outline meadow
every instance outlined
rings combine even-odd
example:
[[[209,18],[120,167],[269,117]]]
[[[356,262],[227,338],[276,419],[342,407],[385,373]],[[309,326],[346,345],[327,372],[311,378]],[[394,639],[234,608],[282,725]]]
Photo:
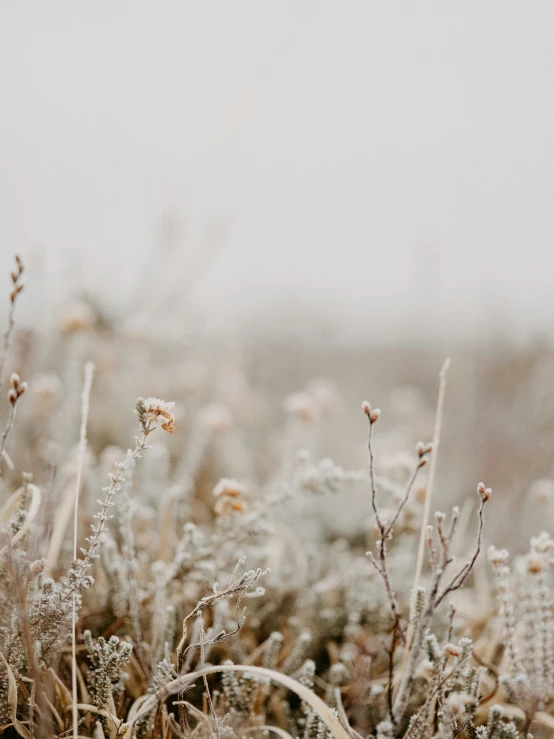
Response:
[[[28,266],[16,260],[6,289],[7,319],[0,350],[0,728],[3,736],[124,738],[251,739],[401,739],[521,739],[553,736],[554,643],[551,580],[554,542],[548,532],[554,498],[552,454],[554,419],[550,404],[554,353],[546,341],[515,348],[505,341],[480,345],[347,347],[276,342],[161,342],[152,335],[124,330],[91,301],[77,300],[61,310],[48,334],[17,325]]]

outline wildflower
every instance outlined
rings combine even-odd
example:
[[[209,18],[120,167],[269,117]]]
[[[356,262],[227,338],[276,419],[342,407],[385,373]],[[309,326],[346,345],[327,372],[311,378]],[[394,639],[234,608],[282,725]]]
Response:
[[[546,565],[544,558],[533,554],[529,554],[526,558],[526,566],[528,573],[533,574],[537,574],[541,573],[544,569]]]
[[[504,549],[499,549],[492,545],[488,548],[488,556],[489,560],[493,565],[497,566],[504,565],[508,559],[508,551]]]
[[[213,494],[218,499],[215,505],[214,510],[217,516],[231,514],[234,512],[243,512],[246,508],[246,504],[242,497],[245,492],[245,486],[233,479],[223,478],[219,482],[214,489]]]
[[[239,497],[245,493],[245,486],[233,479],[226,478],[222,478],[215,487],[213,493],[215,497],[220,497],[224,496],[233,497]]]
[[[166,402],[156,398],[151,397],[146,399],[139,398],[137,402],[137,412],[140,422],[143,427],[148,426],[153,427],[158,425],[164,430],[170,433],[174,433],[175,418],[171,410],[174,406],[174,402]]]

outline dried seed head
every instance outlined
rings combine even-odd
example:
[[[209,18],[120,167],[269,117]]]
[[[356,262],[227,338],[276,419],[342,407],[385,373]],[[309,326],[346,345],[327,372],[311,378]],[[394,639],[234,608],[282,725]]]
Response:
[[[372,411],[371,405],[368,401],[364,401],[362,404],[362,409],[365,414],[369,417]]]
[[[12,373],[10,380],[10,385],[11,387],[8,393],[8,399],[11,405],[15,405],[20,396],[23,395],[27,388],[27,383],[21,381],[19,375],[16,373]]]
[[[379,418],[381,414],[381,410],[377,408],[377,409],[372,410],[369,415],[369,419],[371,424],[372,424],[376,423]]]
[[[477,487],[477,491],[483,502],[488,501],[492,494],[491,488],[486,488],[483,482],[480,482]]]

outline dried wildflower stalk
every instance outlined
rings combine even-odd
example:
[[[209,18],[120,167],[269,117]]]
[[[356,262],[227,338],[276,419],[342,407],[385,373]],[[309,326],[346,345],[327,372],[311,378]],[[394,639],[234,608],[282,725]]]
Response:
[[[99,557],[96,551],[103,537],[107,521],[113,517],[109,514],[109,509],[114,505],[113,498],[121,489],[126,479],[130,463],[139,459],[142,453],[148,446],[146,442],[149,435],[159,425],[166,430],[174,430],[174,417],[168,410],[174,405],[153,399],[149,399],[147,404],[141,397],[137,402],[136,410],[143,435],[135,438],[135,448],[130,453],[125,461],[115,463],[115,474],[110,475],[111,482],[109,486],[102,488],[105,495],[104,501],[98,501],[101,507],[100,512],[94,516],[98,523],[91,524],[92,536],[85,539],[89,545],[87,549],[81,548],[83,559],[75,561],[69,575],[69,580],[64,592],[64,599],[70,598],[77,590],[88,588],[92,583],[87,571],[93,566],[93,560]]]
[[[474,552],[471,557],[446,584],[442,583],[447,569],[454,560],[450,547],[460,512],[454,507],[447,532],[443,527],[444,514],[435,514],[439,550],[438,557],[435,550],[432,527],[428,527],[427,532],[428,551],[432,572],[432,578],[429,592],[426,596],[426,604],[414,627],[414,637],[408,649],[408,656],[391,713],[394,724],[398,726],[405,714],[412,689],[412,683],[426,632],[436,610],[448,595],[462,587],[472,570],[481,549],[484,520],[484,507],[491,496],[491,490],[480,483],[477,490],[479,496],[478,525]]]
[[[408,501],[419,472],[427,462],[428,456],[432,450],[432,445],[420,442],[416,448],[417,456],[414,468],[409,478],[404,495],[398,505],[396,510],[388,521],[382,518],[377,501],[377,492],[375,478],[373,443],[373,429],[382,412],[378,409],[372,409],[367,401],[362,404],[362,409],[368,419],[369,425],[368,436],[369,472],[371,495],[371,503],[379,535],[376,545],[378,554],[377,560],[371,551],[366,553],[377,571],[382,578],[389,603],[393,621],[393,630],[392,641],[389,653],[391,668],[391,674],[395,650],[398,644],[405,641],[404,629],[401,619],[401,613],[390,577],[387,554],[387,543],[392,537],[393,529]],[[392,673],[390,678],[389,693],[392,688]],[[389,704],[391,699],[389,694]]]
[[[417,610],[417,594],[413,595],[412,610],[417,617],[412,620],[413,636],[410,643],[406,644],[404,664],[397,694],[393,701],[392,689],[394,678],[394,654],[398,645],[405,642],[405,634],[400,609],[390,577],[387,553],[387,541],[391,539],[394,526],[398,520],[408,500],[419,471],[426,463],[433,448],[431,444],[418,443],[416,448],[417,456],[415,467],[409,479],[405,493],[397,508],[388,521],[382,517],[377,501],[372,440],[373,428],[380,416],[380,411],[372,409],[369,403],[364,402],[362,408],[369,421],[368,443],[371,502],[379,535],[376,545],[378,554],[377,559],[370,551],[366,554],[383,580],[391,612],[393,632],[389,654],[389,676],[388,683],[389,711],[393,726],[398,727],[405,715],[413,684],[413,679],[419,660],[424,638],[434,613],[445,598],[463,585],[470,573],[480,552],[484,521],[484,505],[490,498],[491,490],[480,483],[478,487],[480,502],[478,514],[478,526],[475,550],[471,557],[450,580],[447,584],[442,585],[446,570],[453,561],[450,548],[460,510],[454,508],[448,530],[444,528],[444,514],[436,513],[436,521],[439,549],[438,557],[433,541],[433,526],[426,527],[429,560],[432,571],[432,580],[429,594],[424,596],[425,604]]]

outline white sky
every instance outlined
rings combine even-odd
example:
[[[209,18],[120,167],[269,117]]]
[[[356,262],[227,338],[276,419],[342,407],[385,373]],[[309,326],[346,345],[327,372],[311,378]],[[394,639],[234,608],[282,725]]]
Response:
[[[507,325],[517,334],[554,328],[554,3],[492,0],[378,2],[178,0],[97,0],[93,2],[0,0],[0,255],[6,270],[11,253],[21,252],[29,264],[35,307],[58,301],[82,285],[119,311],[141,287],[146,305],[176,286],[211,325],[230,329],[278,318],[280,328],[304,315],[321,316],[347,337],[419,336],[418,331],[471,334]],[[161,265],[160,223],[169,216],[183,228]],[[191,288],[190,272],[199,272]]]

